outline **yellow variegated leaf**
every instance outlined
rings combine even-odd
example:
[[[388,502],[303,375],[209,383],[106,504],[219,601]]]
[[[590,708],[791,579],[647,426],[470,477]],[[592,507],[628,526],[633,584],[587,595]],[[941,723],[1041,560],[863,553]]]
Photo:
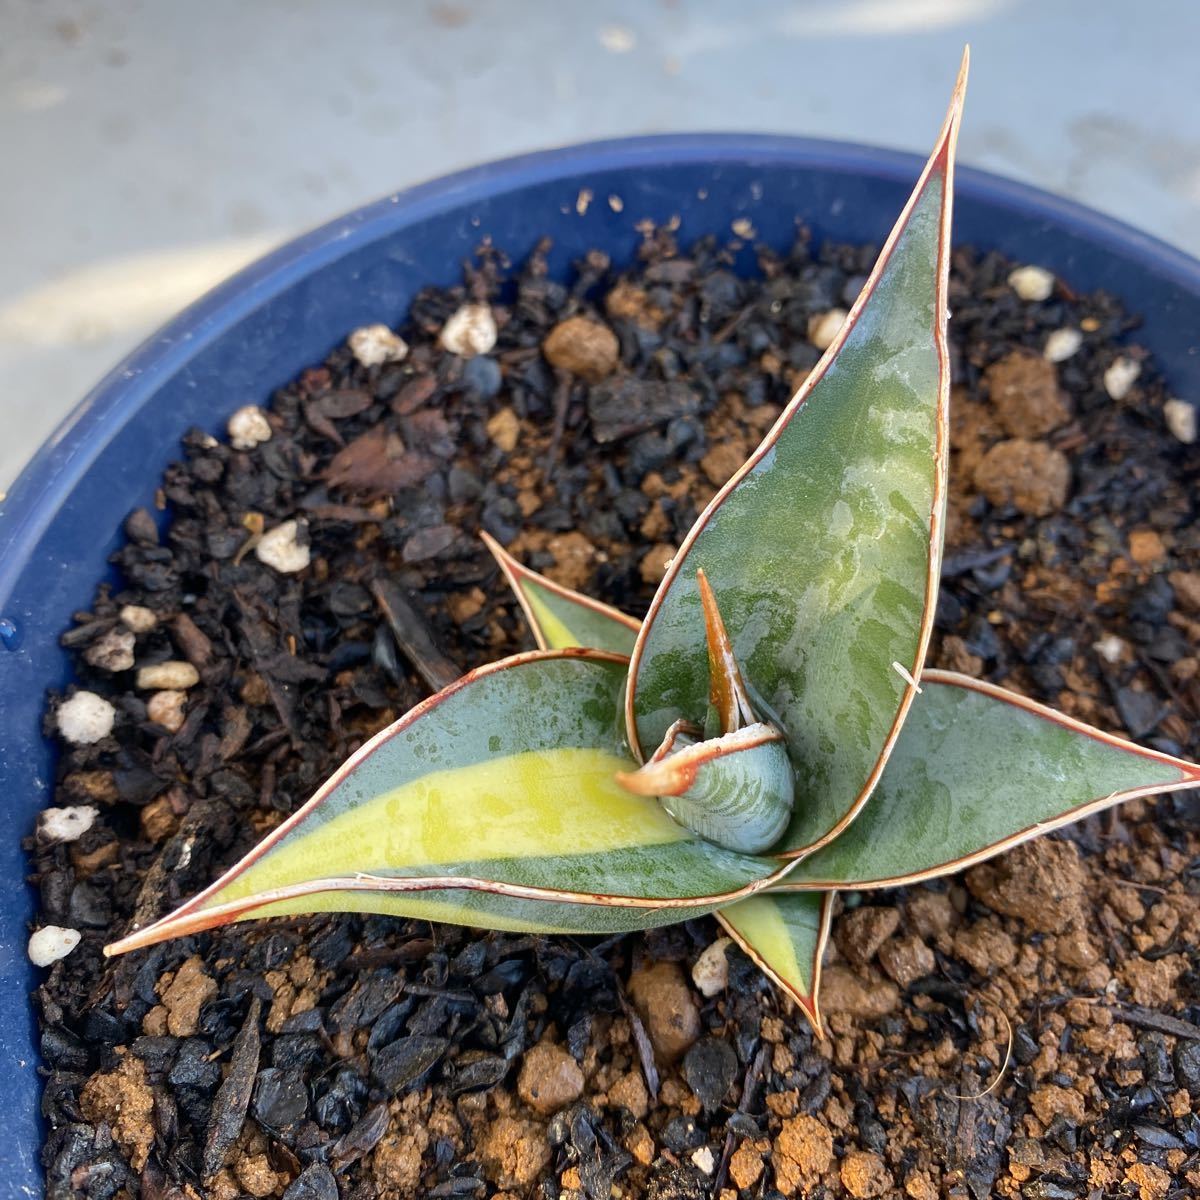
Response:
[[[696,915],[762,888],[787,868],[778,861],[735,853],[711,844],[675,823],[656,800],[636,795],[618,785],[615,775],[636,767],[624,740],[621,705],[627,659],[595,651],[566,650],[525,654],[474,672],[425,702],[362,748],[310,801],[213,886],[167,918],[116,943],[114,953],[241,918],[335,910],[381,912],[508,929],[586,932],[639,928]]]
[[[834,892],[771,892],[758,894],[719,910],[716,915],[721,924],[762,970],[802,1008],[818,1036],[825,1036],[819,1006],[819,986],[822,956],[829,937]]]

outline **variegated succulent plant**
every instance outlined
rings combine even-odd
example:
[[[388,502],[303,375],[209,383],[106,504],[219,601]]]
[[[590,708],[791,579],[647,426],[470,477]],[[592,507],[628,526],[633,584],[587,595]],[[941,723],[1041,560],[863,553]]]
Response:
[[[364,911],[519,931],[598,933],[646,928],[711,913],[820,1028],[817,979],[835,890],[894,886],[946,874],[1090,812],[1132,797],[1198,785],[1200,768],[1102,732],[986,682],[924,667],[938,591],[948,457],[947,275],[954,153],[966,70],[932,154],[845,325],[762,443],[708,505],[680,547],[642,622],[527,570],[488,538],[541,648],[473,671],[422,703],[362,747],[312,799],[213,885],[172,914],[108,947],[115,954],[236,920],[324,911]]]

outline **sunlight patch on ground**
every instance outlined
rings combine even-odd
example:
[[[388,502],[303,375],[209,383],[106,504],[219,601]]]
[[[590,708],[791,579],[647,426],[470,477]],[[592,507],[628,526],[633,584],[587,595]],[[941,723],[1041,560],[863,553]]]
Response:
[[[127,331],[156,325],[280,242],[278,233],[236,238],[121,257],[83,266],[20,294],[0,308],[0,341],[40,347],[69,346],[98,342]]]

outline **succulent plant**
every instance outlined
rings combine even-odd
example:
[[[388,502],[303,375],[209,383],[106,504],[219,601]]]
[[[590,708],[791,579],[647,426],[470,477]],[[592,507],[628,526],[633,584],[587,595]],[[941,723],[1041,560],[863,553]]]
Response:
[[[965,65],[933,153],[844,326],[756,451],[715,496],[682,542],[642,622],[542,577],[487,540],[520,601],[540,648],[465,674],[365,744],[304,806],[213,885],[172,914],[108,947],[111,954],[246,918],[334,911],[374,912],[518,931],[588,934],[647,928],[710,913],[821,1029],[816,993],[835,891],[895,886],[951,872],[1123,799],[1196,786],[1200,767],[1132,744],[976,678],[923,668],[937,599],[947,484],[949,372],[946,343],[948,259],[954,152],[965,83]]]

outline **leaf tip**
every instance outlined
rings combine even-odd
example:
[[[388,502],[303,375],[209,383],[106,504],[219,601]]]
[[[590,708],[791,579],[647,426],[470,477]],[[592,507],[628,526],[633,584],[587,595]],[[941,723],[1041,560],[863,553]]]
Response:
[[[826,1041],[828,1037],[820,1010],[818,993],[814,992],[811,997],[802,997],[792,992],[793,998],[807,1019],[814,1034],[818,1041]]]
[[[695,771],[683,770],[681,766],[664,759],[650,762],[633,772],[615,772],[616,783],[631,793],[651,799],[667,796],[677,796],[694,783]]]
[[[154,935],[152,925],[128,934],[121,938],[104,946],[102,952],[105,958],[114,958],[133,951],[145,948],[159,940],[163,940],[170,934],[164,934],[161,938]]]
[[[944,125],[942,136],[948,148],[949,155],[952,160],[963,109],[969,74],[970,60],[970,44],[965,44]]]
[[[514,590],[519,592],[518,584],[522,568],[520,563],[489,533],[485,529],[480,529],[477,535],[491,554]]]

